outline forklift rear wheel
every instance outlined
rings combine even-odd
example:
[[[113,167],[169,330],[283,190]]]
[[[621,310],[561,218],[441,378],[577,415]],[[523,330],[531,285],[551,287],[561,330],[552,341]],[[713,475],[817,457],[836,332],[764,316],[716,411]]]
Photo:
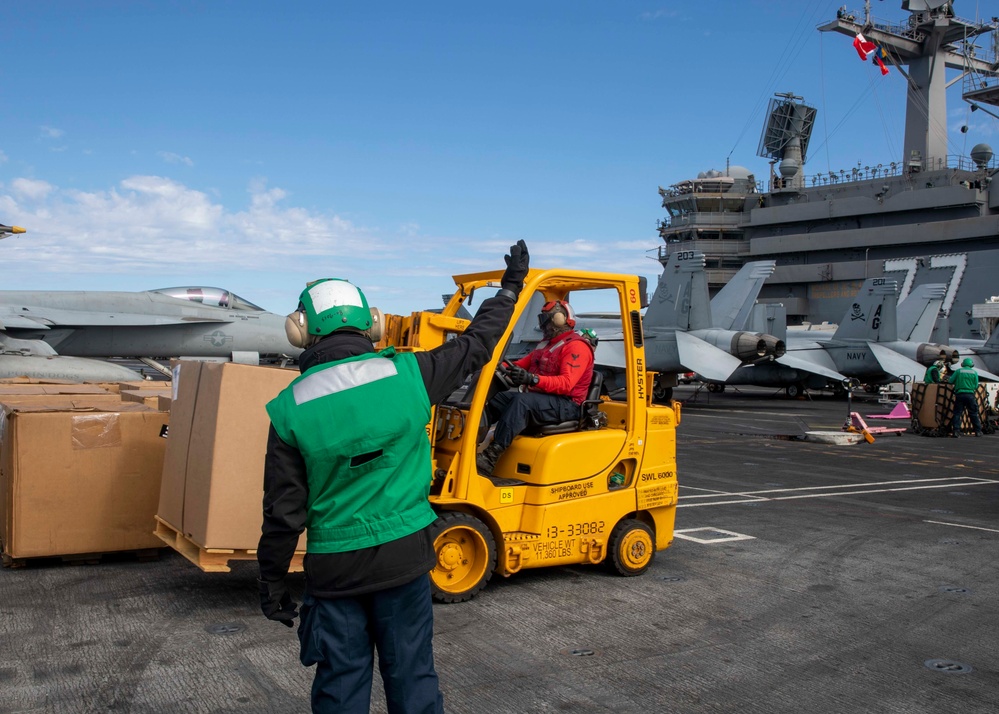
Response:
[[[483,588],[491,577],[496,565],[496,551],[495,542],[491,532],[477,517],[461,512],[446,512],[441,514],[431,527],[436,563],[430,574],[433,597],[440,602],[450,603],[467,601]]]
[[[610,556],[607,562],[613,571],[625,576],[634,576],[643,573],[651,564],[655,553],[654,538],[651,528],[641,521],[634,519],[624,519],[612,530],[609,541]]]

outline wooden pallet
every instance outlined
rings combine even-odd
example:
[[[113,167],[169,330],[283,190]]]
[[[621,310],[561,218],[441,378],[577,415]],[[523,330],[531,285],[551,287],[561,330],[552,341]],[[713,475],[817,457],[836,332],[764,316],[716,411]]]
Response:
[[[104,553],[87,553],[30,557],[32,558],[13,557],[6,553],[0,554],[0,564],[5,568],[16,569],[26,567],[29,562],[42,561],[49,563],[59,561],[69,565],[96,565],[108,559],[118,559],[122,557],[134,557],[140,562],[147,562],[159,559],[160,548],[141,549],[124,551],[116,551]]]
[[[195,543],[168,523],[164,521],[157,516],[155,534],[169,546],[206,572],[230,572],[229,560],[256,560],[256,549],[228,549],[206,548]],[[296,550],[288,572],[299,572],[303,570],[303,561],[305,552]]]

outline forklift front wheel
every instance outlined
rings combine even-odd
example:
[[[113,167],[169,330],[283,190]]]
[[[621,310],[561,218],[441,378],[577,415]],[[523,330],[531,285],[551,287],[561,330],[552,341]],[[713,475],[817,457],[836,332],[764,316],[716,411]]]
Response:
[[[651,565],[655,552],[653,532],[650,527],[637,519],[625,519],[618,523],[612,531],[609,540],[610,553],[607,562],[613,571],[625,576],[633,576],[641,574]]]
[[[483,588],[491,577],[496,565],[496,551],[495,542],[491,532],[477,517],[461,512],[445,512],[430,526],[436,559],[435,567],[430,573],[433,596],[438,602],[450,603],[467,601]]]

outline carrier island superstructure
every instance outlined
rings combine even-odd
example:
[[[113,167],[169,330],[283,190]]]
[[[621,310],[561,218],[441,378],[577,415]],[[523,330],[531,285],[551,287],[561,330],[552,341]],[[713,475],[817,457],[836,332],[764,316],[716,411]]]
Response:
[[[782,303],[790,323],[839,321],[864,278],[886,275],[898,281],[901,300],[919,283],[948,284],[940,328],[951,337],[981,337],[984,327],[982,305],[999,292],[999,183],[992,147],[977,143],[967,157],[948,155],[946,128],[946,69],[957,70],[964,100],[999,124],[999,19],[975,23],[955,16],[954,3],[937,0],[902,0],[909,19],[900,25],[873,20],[869,4],[860,12],[838,11],[836,19],[817,28],[855,38],[858,34],[875,46],[886,66],[901,73],[908,83],[903,155],[890,162],[855,165],[847,170],[808,175],[804,169],[816,109],[791,93],[772,97],[757,154],[770,160],[770,177],[756,177],[740,166],[702,173],[696,178],[659,189],[667,215],[659,224],[661,261],[675,250],[696,249],[707,255],[710,285],[717,291],[747,261],[774,259],[778,266],[761,291],[760,302]]]

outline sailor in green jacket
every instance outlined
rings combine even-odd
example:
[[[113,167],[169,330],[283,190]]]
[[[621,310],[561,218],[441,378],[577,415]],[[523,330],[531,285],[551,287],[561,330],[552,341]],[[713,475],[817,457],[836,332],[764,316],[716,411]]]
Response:
[[[271,423],[265,463],[262,536],[258,548],[260,600],[264,615],[291,627],[298,612],[284,581],[301,532],[307,530],[306,583],[298,632],[303,665],[317,665],[311,694],[313,712],[368,713],[375,647],[390,714],[444,712],[432,651],[433,620],[429,574],[436,561],[428,528],[437,518],[427,499],[431,483],[431,454],[427,431],[432,405],[442,401],[487,362],[510,320],[529,265],[528,249],[522,240],[511,248],[498,294],[483,301],[464,334],[431,351],[399,354],[390,349],[376,353],[366,332],[372,323],[364,293],[345,280],[327,279],[311,283],[301,295],[299,310],[289,316],[289,340],[307,348],[300,358],[301,376],[267,405]]]
[[[963,412],[967,409],[977,437],[982,436],[982,429],[976,395],[979,382],[978,375],[974,368],[974,362],[970,357],[966,357],[959,368],[951,374],[949,382],[954,385],[955,397],[954,412],[951,437],[956,438],[960,435]]]

